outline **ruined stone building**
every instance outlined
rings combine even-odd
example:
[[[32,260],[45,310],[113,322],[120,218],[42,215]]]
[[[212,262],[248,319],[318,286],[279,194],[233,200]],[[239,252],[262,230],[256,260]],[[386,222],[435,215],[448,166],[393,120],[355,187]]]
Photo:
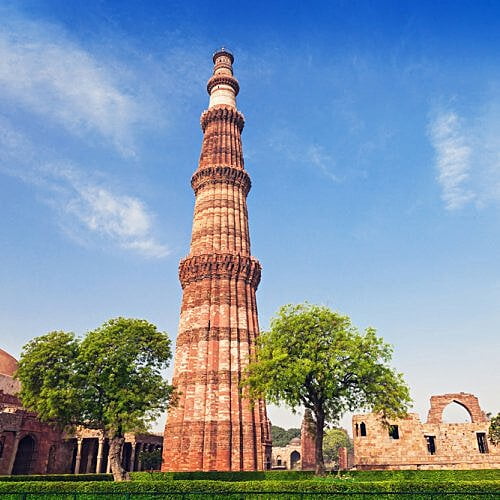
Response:
[[[100,431],[81,428],[73,436],[67,436],[37,418],[35,413],[27,411],[16,396],[20,388],[20,383],[12,377],[17,368],[17,360],[0,348],[0,475],[7,474],[83,473],[109,472],[108,454],[109,448],[108,439],[102,436]],[[142,469],[139,459],[139,451],[153,451],[162,447],[162,437],[149,434],[135,434],[127,434],[123,454],[123,465],[129,471]]]
[[[295,437],[285,446],[280,447],[276,446],[272,446],[272,459],[271,468],[277,470],[281,469],[286,470],[314,470],[316,466],[315,451],[314,425],[310,410],[306,410],[304,416],[301,427],[301,437]]]
[[[285,446],[272,446],[272,459],[271,468],[275,470],[302,470],[302,460],[301,437],[295,437],[289,441],[289,443]]]
[[[383,425],[378,414],[361,414],[353,416],[354,465],[356,469],[481,469],[500,468],[500,447],[492,445],[488,440],[489,421],[481,409],[477,397],[471,394],[461,393],[431,396],[430,407],[426,423],[422,423],[417,414],[408,414],[406,418],[391,421],[389,427]],[[451,403],[457,403],[468,411],[471,422],[459,423],[444,423],[442,418],[443,410]]]
[[[180,394],[178,405],[169,410],[165,429],[162,471],[215,470],[260,470],[270,467],[271,455],[270,429],[263,400],[252,405],[241,393],[240,384],[242,373],[253,355],[259,330],[257,313],[256,292],[261,276],[261,265],[251,254],[246,198],[251,186],[250,178],[244,167],[241,137],[245,119],[235,106],[239,85],[233,74],[233,55],[224,48],[213,55],[214,66],[213,75],[208,81],[207,90],[210,96],[208,109],[201,114],[201,127],[204,135],[198,167],[190,181],[196,197],[190,252],[179,264],[179,276],[183,293],[174,364],[173,385],[177,387]]]

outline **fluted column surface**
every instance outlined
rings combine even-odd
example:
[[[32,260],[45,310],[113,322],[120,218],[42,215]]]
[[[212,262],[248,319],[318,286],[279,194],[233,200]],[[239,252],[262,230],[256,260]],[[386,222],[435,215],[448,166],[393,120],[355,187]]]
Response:
[[[212,106],[201,115],[201,126],[204,134],[198,167],[190,180],[196,197],[190,251],[187,257],[180,262],[179,273],[183,294],[175,357],[173,383],[180,394],[177,406],[169,411],[165,432],[162,470],[262,470],[270,458],[270,434],[264,401],[257,401],[253,406],[241,393],[240,384],[242,375],[255,351],[255,344],[259,331],[256,300],[256,291],[261,277],[261,265],[251,256],[246,198],[251,186],[250,178],[244,168],[241,138],[244,122],[243,116],[235,107],[235,98],[239,87],[232,74],[232,57],[223,51],[214,56],[215,70],[208,84]]]

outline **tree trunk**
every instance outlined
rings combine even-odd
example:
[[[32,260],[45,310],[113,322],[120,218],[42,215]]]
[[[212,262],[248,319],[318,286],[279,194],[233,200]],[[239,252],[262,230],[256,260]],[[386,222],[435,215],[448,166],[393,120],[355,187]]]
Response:
[[[128,472],[122,467],[122,452],[125,439],[123,436],[115,436],[110,440],[109,455],[109,459],[111,467],[111,471],[113,475],[114,481],[125,481],[130,480],[130,476]]]
[[[324,476],[326,472],[325,469],[323,454],[323,448],[324,426],[325,422],[324,413],[321,409],[315,411],[316,428],[315,441],[315,451],[316,467],[315,474],[319,476]]]

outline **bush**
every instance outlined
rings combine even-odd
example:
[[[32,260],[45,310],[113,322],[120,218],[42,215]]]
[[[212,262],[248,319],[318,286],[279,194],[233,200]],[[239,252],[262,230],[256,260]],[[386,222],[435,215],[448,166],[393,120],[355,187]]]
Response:
[[[500,480],[500,469],[479,469],[477,470],[388,470],[360,471],[350,471],[342,474],[347,474],[351,476],[357,481],[396,481],[401,480],[424,481],[471,481],[494,480]]]
[[[249,481],[263,481],[270,480],[283,481],[298,480],[315,479],[314,471],[229,471],[225,472],[211,471],[208,472],[200,471],[195,472],[131,472],[131,479],[138,481],[155,481],[188,480],[197,481],[201,480],[222,481],[234,482]]]
[[[173,481],[91,482],[26,482],[0,483],[0,494],[11,493],[86,493],[155,493],[194,492],[202,494],[259,492],[274,493],[299,493],[303,492],[330,493],[388,493],[411,492],[422,494],[431,493],[460,492],[462,500],[469,497],[466,493],[475,493],[500,494],[500,481],[427,481],[423,482],[407,481],[391,481],[371,482],[335,481],[250,481],[233,482],[223,481],[208,481],[204,480],[194,481],[179,480]]]
[[[40,482],[38,481],[49,482],[79,482],[84,481],[88,482],[93,481],[113,481],[113,477],[112,474],[46,474],[44,475],[6,475],[4,476],[0,475],[0,482],[29,482],[33,481]]]
[[[274,471],[210,472],[199,472],[131,472],[132,479],[138,481],[208,480],[238,482],[245,481],[266,481],[270,480],[283,481],[302,481],[306,480],[329,481],[338,479],[339,475],[335,472],[323,477],[315,476],[313,471]],[[500,468],[490,470],[419,470],[353,471],[339,473],[342,478],[351,478],[355,481],[398,481],[402,480],[421,481],[467,481],[500,480]]]

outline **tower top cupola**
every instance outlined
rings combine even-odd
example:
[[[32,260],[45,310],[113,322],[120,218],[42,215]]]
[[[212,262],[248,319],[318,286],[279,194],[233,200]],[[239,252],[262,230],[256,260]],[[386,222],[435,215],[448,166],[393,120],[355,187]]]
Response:
[[[232,53],[224,48],[222,48],[213,54],[213,60],[214,64],[213,75],[207,83],[207,90],[210,96],[209,108],[220,105],[230,106],[236,109],[236,97],[239,91],[239,86],[238,81],[234,78],[232,65],[234,61],[234,57]]]
[[[226,57],[230,59],[230,63],[231,65],[234,61],[234,57],[232,53],[227,49],[223,47],[220,47],[222,48],[213,53],[213,61],[215,65],[216,63],[218,58],[222,57]]]

